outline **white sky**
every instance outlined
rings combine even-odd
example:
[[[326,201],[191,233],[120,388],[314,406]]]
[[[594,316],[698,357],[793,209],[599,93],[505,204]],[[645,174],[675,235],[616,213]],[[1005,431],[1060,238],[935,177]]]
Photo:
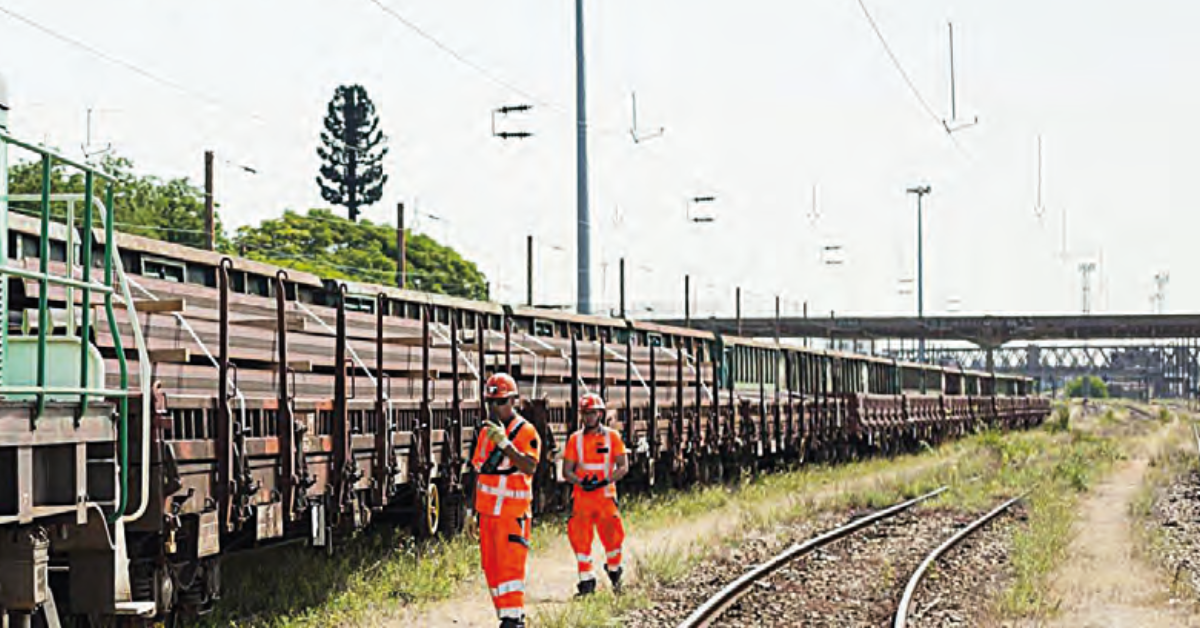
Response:
[[[811,313],[914,313],[915,295],[899,295],[899,279],[915,276],[915,204],[904,188],[926,181],[926,313],[946,312],[956,298],[962,312],[1074,312],[1082,306],[1078,262],[1104,258],[1093,301],[1096,312],[1149,312],[1154,272],[1170,270],[1167,312],[1200,310],[1196,246],[1200,164],[1200,37],[1200,3],[1183,0],[952,2],[948,0],[865,0],[900,61],[939,117],[949,116],[947,20],[955,24],[959,115],[980,117],[980,125],[956,133],[958,148],[923,110],[886,56],[855,0],[713,2],[708,0],[593,0],[586,3],[594,275],[593,302],[615,308],[617,258],[626,255],[630,302],[662,314],[682,311],[682,276],[690,271],[699,297],[693,315],[732,314],[734,285],[743,286],[743,313],[767,314],[779,292],[789,314],[808,299]],[[419,216],[415,227],[457,248],[482,266],[500,300],[523,301],[526,233],[539,239],[537,302],[574,303],[575,207],[573,1],[381,0],[455,49],[543,102],[517,126],[537,134],[531,140],[504,142],[490,136],[490,109],[528,99],[488,80],[393,20],[368,0],[315,1],[0,0],[0,5],[205,96],[182,93],[50,37],[0,12],[0,69],[10,84],[13,132],[80,154],[87,107],[93,107],[93,144],[110,143],[146,173],[202,181],[203,150],[261,171],[256,177],[219,162],[216,190],[225,223],[233,228],[295,209],[323,206],[316,183],[316,144],[327,101],[338,83],[362,82],[375,101],[391,144],[384,201],[365,212],[371,220],[392,222],[397,200],[442,220]],[[631,90],[638,91],[640,125],[667,127],[665,136],[636,146],[629,138]],[[715,194],[711,225],[685,221],[685,198]],[[1035,218],[1038,134],[1043,135],[1045,217]],[[844,246],[843,266],[822,265],[821,248]],[[819,186],[820,218],[810,222],[811,186]],[[1067,211],[1067,260],[1061,257],[1063,209]]]

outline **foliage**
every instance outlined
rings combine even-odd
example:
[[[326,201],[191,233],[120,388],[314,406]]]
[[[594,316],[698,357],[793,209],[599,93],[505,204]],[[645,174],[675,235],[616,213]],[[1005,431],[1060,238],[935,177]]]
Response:
[[[338,86],[328,105],[321,138],[322,145],[316,150],[323,163],[317,180],[323,199],[333,204],[346,206],[350,221],[357,221],[360,206],[373,204],[381,199],[383,186],[389,178],[382,170],[382,159],[387,154],[386,139],[379,127],[379,120],[373,103],[362,85]]]
[[[1047,427],[1051,433],[1069,431],[1070,425],[1070,407],[1064,403],[1055,407],[1051,418],[1047,423]]]
[[[396,286],[396,230],[391,225],[376,225],[367,219],[357,223],[339,217],[325,209],[313,209],[305,216],[288,210],[282,218],[262,221],[257,227],[240,227],[235,239],[235,246],[245,257],[313,273],[323,277]],[[487,279],[473,263],[464,259],[455,251],[422,234],[407,238],[406,253],[409,288],[476,299],[487,298]]]
[[[1066,396],[1072,398],[1079,398],[1083,397],[1092,398],[1108,398],[1109,394],[1107,385],[1100,377],[1088,375],[1075,379],[1068,383],[1065,389]]]
[[[115,226],[119,231],[196,247],[205,246],[204,221],[204,193],[185,178],[164,180],[156,177],[135,175],[132,160],[107,154],[99,164],[100,170],[116,178],[114,193]],[[9,168],[10,194],[42,194],[42,166],[40,161],[17,163]],[[85,177],[78,170],[59,165],[51,169],[50,190],[52,194],[70,193],[83,194],[85,187]],[[37,203],[15,202],[11,205],[16,212],[41,214]],[[229,244],[217,215],[215,232],[218,249],[227,250]],[[67,210],[62,203],[54,203],[51,215],[61,220]],[[94,186],[94,195],[103,200],[106,189],[98,179]],[[82,205],[76,205],[77,216],[82,220]]]
[[[266,561],[260,553],[234,554],[224,559],[222,576],[224,595],[215,612],[199,620],[198,626],[334,626],[361,625],[363,618],[403,604],[423,603],[448,598],[456,592],[462,581],[478,573],[478,540],[466,533],[447,540],[417,541],[397,527],[378,526],[345,540],[332,557],[308,547],[296,546],[273,548]]]
[[[1040,468],[1030,484],[1026,520],[1015,530],[1009,555],[1015,580],[998,599],[998,610],[1004,616],[1043,618],[1054,609],[1049,579],[1066,555],[1075,518],[1075,508],[1081,492],[1087,490],[1098,476],[1108,471],[1121,454],[1118,446],[1121,440],[1073,430],[1064,440],[1059,434],[1046,445],[1045,467]]]

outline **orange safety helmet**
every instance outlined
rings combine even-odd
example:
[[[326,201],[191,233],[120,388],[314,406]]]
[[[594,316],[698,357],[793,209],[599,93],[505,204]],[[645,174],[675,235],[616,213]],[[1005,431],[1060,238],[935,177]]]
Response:
[[[581,397],[580,404],[580,411],[597,410],[603,411],[607,408],[602,397],[594,393],[586,393]]]
[[[505,373],[498,373],[489,377],[485,385],[484,395],[486,399],[504,399],[518,396],[518,388],[514,379],[509,375]]]

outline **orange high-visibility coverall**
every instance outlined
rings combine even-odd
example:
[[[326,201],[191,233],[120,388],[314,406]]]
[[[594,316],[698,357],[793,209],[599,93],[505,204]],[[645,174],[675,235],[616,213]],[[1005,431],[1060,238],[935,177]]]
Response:
[[[612,572],[621,566],[622,546],[625,535],[617,504],[616,484],[610,484],[590,492],[577,485],[573,488],[573,512],[568,524],[569,541],[576,555],[580,581],[595,579],[591,554],[595,530],[599,532],[599,536],[606,553],[606,568]],[[611,480],[618,457],[627,452],[619,433],[601,425],[596,433],[587,433],[583,429],[571,435],[564,451],[564,460],[575,461],[575,474],[581,478],[590,476]]]
[[[472,461],[473,466],[480,471],[476,486],[475,508],[479,518],[480,547],[482,567],[499,618],[524,618],[524,598],[526,567],[531,525],[532,477],[520,472],[506,455],[493,473],[484,473],[482,467],[495,448],[492,442],[480,434]],[[518,451],[537,460],[539,456],[539,446],[536,428],[519,415],[515,415],[506,428],[507,436]]]

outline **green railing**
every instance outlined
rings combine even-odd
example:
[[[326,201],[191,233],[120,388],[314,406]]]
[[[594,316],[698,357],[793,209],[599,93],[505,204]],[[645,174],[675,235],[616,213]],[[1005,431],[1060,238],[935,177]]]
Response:
[[[86,410],[89,397],[117,398],[119,407],[118,428],[118,448],[120,483],[118,503],[110,517],[114,521],[122,516],[127,506],[129,489],[128,425],[128,367],[114,311],[114,252],[115,246],[113,202],[115,179],[91,166],[71,160],[45,148],[21,141],[0,130],[0,150],[6,150],[8,145],[19,147],[39,155],[41,163],[41,192],[39,248],[39,268],[37,272],[11,266],[7,255],[0,256],[0,282],[11,276],[38,281],[37,377],[34,386],[11,386],[0,380],[0,395],[33,395],[36,405],[35,423],[44,415],[48,396],[78,395],[81,413]],[[49,273],[52,171],[56,163],[72,167],[84,173],[84,202],[81,279],[77,280],[70,276],[74,264],[67,264],[68,277]],[[51,284],[68,288],[68,300],[74,300],[70,289],[81,289],[83,303],[79,333],[80,345],[79,386],[48,386],[47,338],[49,323],[49,291]],[[120,389],[93,388],[88,386],[92,293],[102,294],[109,330],[113,338],[120,371]],[[105,232],[102,282],[94,282],[91,277],[93,260],[95,203],[93,199],[97,178],[106,184],[103,224]],[[0,204],[0,211],[4,211],[3,232],[0,236],[7,243],[7,204]],[[5,323],[2,351],[8,359],[8,331]],[[0,176],[8,177],[6,170]],[[7,298],[3,306],[7,311]]]

